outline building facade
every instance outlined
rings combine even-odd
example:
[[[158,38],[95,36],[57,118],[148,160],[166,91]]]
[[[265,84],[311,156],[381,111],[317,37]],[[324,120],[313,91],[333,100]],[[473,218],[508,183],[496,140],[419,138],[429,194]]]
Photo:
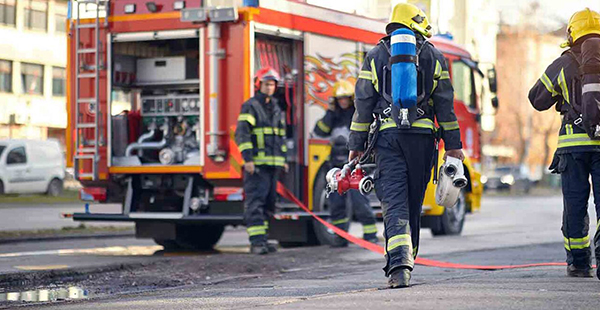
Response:
[[[64,144],[65,129],[67,124],[66,105],[66,80],[67,36],[66,32],[67,26],[68,2],[61,0],[0,0],[0,61],[0,139],[38,139],[57,138]]]

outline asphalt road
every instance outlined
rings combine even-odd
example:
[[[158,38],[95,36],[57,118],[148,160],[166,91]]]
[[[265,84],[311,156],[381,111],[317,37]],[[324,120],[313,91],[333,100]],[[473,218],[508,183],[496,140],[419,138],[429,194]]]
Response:
[[[384,262],[381,256],[354,246],[343,249],[320,247],[285,249],[274,255],[259,257],[247,254],[247,243],[244,230],[231,228],[225,234],[214,253],[164,253],[160,248],[145,240],[124,239],[91,239],[84,241],[25,243],[0,246],[0,275],[18,275],[21,282],[5,282],[4,293],[23,290],[76,285],[89,291],[90,299],[65,303],[29,304],[32,308],[55,309],[245,309],[377,309],[394,308],[415,309],[598,309],[600,282],[596,279],[576,279],[565,277],[565,267],[546,267],[512,270],[492,271],[447,269],[417,266],[413,274],[413,288],[386,291],[382,268]],[[560,229],[561,197],[486,197],[481,213],[469,215],[462,236],[434,237],[426,230],[422,231],[423,239],[420,251],[422,257],[460,263],[486,265],[565,261]],[[94,273],[95,268],[122,266]],[[355,224],[351,232],[360,235],[360,226]],[[0,302],[0,307],[24,304]],[[45,269],[52,269],[53,273],[38,273]],[[65,278],[56,277],[62,272],[69,276]]]

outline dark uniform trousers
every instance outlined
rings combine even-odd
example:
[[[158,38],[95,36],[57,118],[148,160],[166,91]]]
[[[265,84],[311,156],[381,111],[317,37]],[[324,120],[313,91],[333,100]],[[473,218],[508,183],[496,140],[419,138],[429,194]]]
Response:
[[[363,230],[364,238],[366,239],[375,237],[377,232],[376,221],[371,208],[368,198],[364,196],[357,190],[350,190],[342,196],[336,192],[331,193],[328,199],[331,212],[331,220],[332,224],[343,230],[347,231],[349,228],[349,219],[347,206],[351,207],[354,214],[358,220],[363,226]]]
[[[254,244],[265,242],[267,241],[268,225],[268,218],[274,213],[277,195],[276,190],[279,172],[279,168],[268,166],[257,166],[254,175],[244,171],[244,176],[245,206],[244,220],[246,224],[250,242]]]
[[[379,133],[375,150],[375,158],[378,169],[375,174],[375,190],[382,204],[385,227],[384,233],[386,241],[386,257],[387,263],[384,270],[388,276],[394,268],[405,267],[412,270],[417,253],[419,241],[420,220],[424,195],[431,176],[435,147],[435,141],[433,135],[404,133],[397,129],[389,129]]]
[[[564,237],[564,244],[567,254],[567,263],[580,267],[587,268],[591,267],[591,259],[590,238],[588,233],[589,229],[588,201],[590,194],[590,183],[589,178],[591,174],[594,196],[594,202],[597,214],[600,214],[600,152],[576,152],[557,155],[561,162],[559,172],[561,172],[563,197],[564,201],[563,224],[562,229]],[[598,231],[600,221],[596,220],[597,230],[593,241],[595,246],[596,258],[600,258],[600,235]]]

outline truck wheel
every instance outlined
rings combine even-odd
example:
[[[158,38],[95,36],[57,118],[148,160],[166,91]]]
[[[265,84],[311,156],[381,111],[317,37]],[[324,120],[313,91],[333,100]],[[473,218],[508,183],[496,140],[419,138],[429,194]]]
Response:
[[[224,231],[224,225],[206,224],[200,225],[177,225],[176,230],[176,244],[181,248],[195,250],[209,250],[213,248],[215,244],[219,241]]]
[[[458,198],[456,205],[452,208],[445,208],[444,213],[436,219],[438,221],[437,225],[433,225],[431,229],[434,236],[451,235],[457,235],[461,234],[464,224],[466,215],[467,205],[465,196],[463,191],[461,191]]]
[[[60,180],[55,178],[49,183],[46,194],[49,196],[54,197],[60,196],[63,190],[63,182]]]
[[[329,206],[327,200],[325,186],[326,188],[326,181],[325,177],[327,172],[326,170],[321,170],[317,175],[314,187],[313,194],[313,211],[318,212],[330,212]],[[313,224],[313,229],[318,241],[322,245],[333,245],[336,239],[336,234],[322,224],[314,220],[312,224]],[[352,219],[352,211],[347,204],[347,212],[348,218]]]

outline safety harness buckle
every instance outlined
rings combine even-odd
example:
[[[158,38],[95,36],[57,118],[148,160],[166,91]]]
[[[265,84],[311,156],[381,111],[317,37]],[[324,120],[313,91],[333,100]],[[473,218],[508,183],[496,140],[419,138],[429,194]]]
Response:
[[[574,120],[574,124],[578,126],[582,124],[583,120],[582,117],[580,117]]]
[[[419,108],[417,108],[417,116],[418,118],[422,117],[425,113],[425,111],[423,109]]]
[[[390,118],[391,116],[392,109],[391,106],[389,106],[382,111],[382,115],[386,118]]]

